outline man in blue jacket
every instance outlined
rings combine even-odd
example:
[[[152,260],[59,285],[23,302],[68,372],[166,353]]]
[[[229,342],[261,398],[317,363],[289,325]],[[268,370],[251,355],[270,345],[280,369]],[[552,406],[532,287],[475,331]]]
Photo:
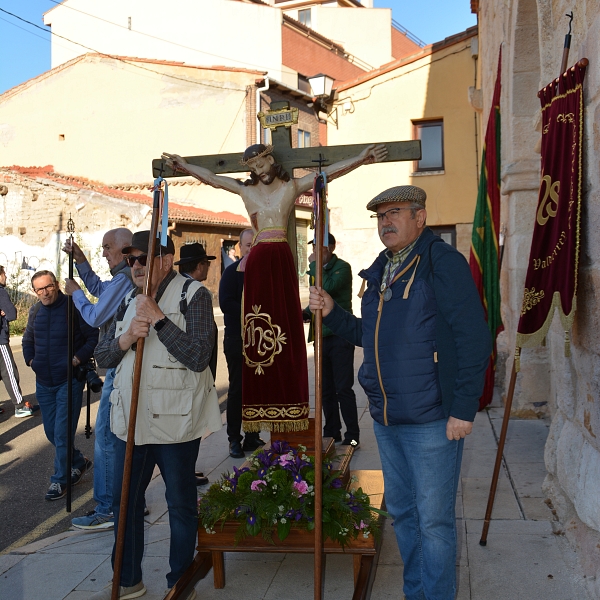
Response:
[[[50,442],[55,447],[54,472],[50,479],[51,483],[45,496],[46,500],[58,500],[66,494],[67,477],[70,476],[72,485],[79,483],[84,473],[93,465],[73,444],[72,469],[70,474],[66,473],[67,457],[67,381],[68,355],[67,298],[60,290],[55,275],[49,271],[39,271],[32,276],[32,287],[40,301],[30,309],[28,323],[22,340],[24,361],[36,373],[36,397],[41,409],[45,434]],[[87,363],[92,356],[98,340],[98,330],[89,326],[76,311],[74,322],[73,366]],[[70,433],[73,443],[81,409],[84,384],[73,377],[72,386],[72,429]]]
[[[456,555],[455,502],[465,435],[471,433],[491,349],[491,339],[479,298],[465,258],[426,227],[425,192],[416,186],[400,186],[383,191],[366,206],[377,217],[379,236],[386,248],[369,268],[359,273],[364,280],[361,310],[362,318],[355,317],[338,306],[324,290],[311,288],[310,309],[323,309],[324,324],[335,333],[364,348],[364,360],[359,372],[359,380],[368,397],[383,469],[387,510],[393,518],[393,524],[404,565],[404,593],[407,600],[454,600],[456,591],[455,559]]]
[[[104,281],[94,272],[85,255],[76,243],[67,238],[63,251],[73,254],[78,273],[90,293],[99,299],[96,303],[91,303],[75,280],[68,278],[65,282],[65,292],[72,296],[74,305],[87,323],[91,326],[100,328],[99,342],[107,332],[113,317],[126,294],[133,288],[130,269],[123,257],[122,249],[131,244],[132,232],[126,228],[117,228],[106,232],[102,241],[103,256],[108,264],[113,279]],[[90,531],[102,529],[110,529],[114,527],[114,518],[112,506],[112,493],[116,436],[110,431],[110,395],[113,389],[114,369],[107,369],[96,418],[94,453],[94,499],[96,503],[96,508],[83,516],[72,519],[72,525],[76,528]]]

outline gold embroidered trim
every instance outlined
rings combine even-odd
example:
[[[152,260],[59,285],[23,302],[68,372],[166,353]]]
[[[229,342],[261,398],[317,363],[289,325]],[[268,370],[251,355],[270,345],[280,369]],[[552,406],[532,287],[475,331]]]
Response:
[[[243,326],[243,353],[247,367],[255,368],[255,375],[264,374],[264,367],[270,367],[274,362],[275,356],[282,352],[282,347],[286,342],[286,335],[282,332],[281,327],[271,322],[271,316],[267,313],[260,313],[261,305],[253,305],[253,312],[246,314]],[[260,356],[265,358],[260,361],[255,361],[249,357],[245,350],[251,346],[256,347],[256,351]]]
[[[521,311],[521,315],[525,315],[527,311],[532,309],[536,305],[545,297],[545,293],[543,289],[538,292],[533,288],[529,289],[525,288]]]
[[[516,339],[516,344],[517,350],[521,348],[532,348],[540,345],[550,329],[555,310],[557,310],[565,332],[571,328],[573,323],[576,309],[576,296],[573,297],[572,311],[567,316],[563,313],[562,309],[560,292],[556,291],[553,295],[552,302],[545,320],[543,324],[538,331],[530,334],[525,334],[517,332]]]
[[[254,432],[267,431],[277,433],[304,431],[309,428],[309,419],[301,419],[303,420],[289,421],[276,421],[268,422],[262,421],[250,422],[244,422],[242,428],[244,432]]]

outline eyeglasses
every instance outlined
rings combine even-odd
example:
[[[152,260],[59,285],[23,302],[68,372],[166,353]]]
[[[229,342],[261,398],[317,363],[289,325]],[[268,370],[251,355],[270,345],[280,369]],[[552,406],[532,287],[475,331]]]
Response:
[[[34,289],[34,292],[38,295],[42,295],[45,291],[50,292],[54,290],[56,286],[56,284],[52,283],[42,288]]]
[[[413,207],[395,207],[383,212],[374,214],[369,217],[377,220],[381,223],[386,215],[389,220],[394,220],[398,218],[400,214],[400,211],[405,210],[421,210]]]
[[[132,255],[128,255],[125,260],[129,266],[129,267],[133,268],[136,262],[137,261],[140,265],[144,267],[147,263],[148,255],[146,254],[141,254],[143,255],[136,256]]]

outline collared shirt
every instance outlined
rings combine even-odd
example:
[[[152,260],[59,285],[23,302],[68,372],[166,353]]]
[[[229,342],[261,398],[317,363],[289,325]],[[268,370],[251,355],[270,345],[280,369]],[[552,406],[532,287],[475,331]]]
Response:
[[[192,371],[201,372],[208,366],[213,346],[213,321],[212,298],[209,290],[201,285],[188,304],[186,316],[186,331],[183,331],[167,318],[166,324],[157,332],[159,339],[171,355]],[[97,346],[95,356],[99,366],[106,368],[115,368],[120,362],[126,353],[120,348],[118,338],[115,339],[116,323],[122,319],[127,309],[127,304],[124,298],[118,310],[107,334],[101,343]],[[159,285],[155,300],[158,303],[170,282],[175,278],[177,272],[171,271]],[[139,288],[135,293],[139,293]]]
[[[388,259],[388,261],[385,266],[382,280],[382,292],[384,287],[388,287],[393,279],[396,273],[401,267],[408,256],[415,246],[420,236],[418,236],[412,243],[393,254],[389,249],[385,253]]]
[[[109,281],[102,281],[92,269],[88,261],[76,265],[78,273],[90,294],[98,298],[98,302],[93,304],[88,300],[82,290],[76,290],[72,295],[74,304],[86,322],[93,327],[99,327],[110,320],[114,315],[124,297],[133,287],[131,280],[123,273],[119,273]],[[118,272],[124,266],[124,260],[111,270],[111,274]]]

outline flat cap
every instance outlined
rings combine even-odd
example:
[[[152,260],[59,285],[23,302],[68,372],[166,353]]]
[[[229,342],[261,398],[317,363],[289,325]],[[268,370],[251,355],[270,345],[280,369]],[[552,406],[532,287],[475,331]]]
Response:
[[[403,185],[390,188],[380,193],[368,203],[366,208],[369,210],[376,211],[376,207],[380,204],[392,202],[408,202],[417,204],[425,208],[426,198],[426,192],[422,189],[416,186],[410,185]]]

